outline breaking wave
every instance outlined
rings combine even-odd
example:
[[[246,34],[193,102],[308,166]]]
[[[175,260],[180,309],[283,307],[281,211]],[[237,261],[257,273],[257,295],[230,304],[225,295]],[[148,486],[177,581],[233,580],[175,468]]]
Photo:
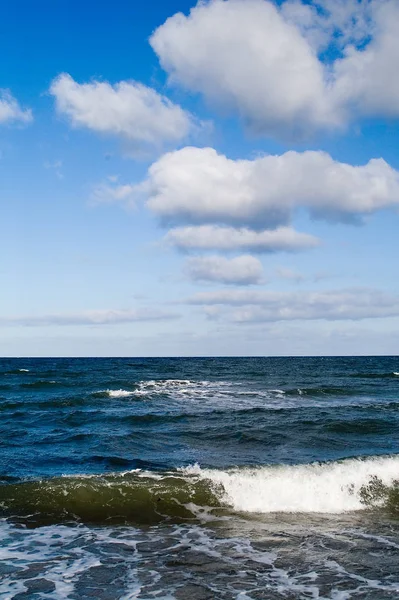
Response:
[[[164,521],[209,520],[228,516],[233,513],[326,513],[337,514],[369,508],[383,507],[399,513],[398,493],[399,456],[348,459],[334,462],[297,465],[273,465],[254,468],[245,467],[226,470],[204,469],[197,465],[168,472],[137,471],[101,476],[75,476],[0,485],[0,506],[4,516],[25,517],[30,521],[41,524],[74,520],[102,523],[121,521],[151,524]]]
[[[122,389],[118,389],[120,390],[107,390],[103,393],[105,394],[109,397],[114,398],[130,397],[133,393],[134,392],[126,390]]]
[[[135,395],[140,396],[163,395],[172,395],[175,397],[184,397],[196,394],[208,394],[223,393],[227,387],[229,392],[233,384],[229,382],[194,381],[186,379],[166,379],[164,380],[146,380],[139,383],[137,388],[134,392]]]
[[[388,487],[394,484],[399,475],[399,455],[388,457],[373,457],[365,459],[356,458],[333,462],[298,465],[282,465],[234,469],[223,471],[202,469],[198,466],[189,467],[185,472],[211,481],[212,485],[219,486],[224,490],[223,500],[235,510],[241,512],[263,513],[282,512],[327,513],[335,514],[365,509],[364,489],[376,478]]]

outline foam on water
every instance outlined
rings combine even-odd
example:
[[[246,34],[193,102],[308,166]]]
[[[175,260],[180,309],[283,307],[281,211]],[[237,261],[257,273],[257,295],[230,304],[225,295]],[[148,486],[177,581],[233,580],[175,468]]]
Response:
[[[114,398],[120,398],[132,396],[134,392],[122,389],[118,389],[120,390],[106,390],[106,392],[105,392],[109,397]]]
[[[133,393],[138,396],[165,395],[170,395],[174,397],[185,397],[192,395],[199,396],[197,395],[222,394],[230,391],[234,384],[227,382],[220,381],[216,382],[212,382],[204,380],[196,381],[181,379],[168,379],[164,380],[146,380],[139,382],[138,387]]]
[[[399,468],[399,455],[390,457],[374,457],[366,459],[353,459],[321,464],[268,466],[256,468],[243,468],[224,471],[209,469],[202,469],[197,465],[183,469],[184,473],[209,480],[215,485],[224,488],[224,500],[236,511],[255,513],[290,512],[313,513],[329,513],[336,514],[364,509],[360,494],[361,488],[368,485],[372,477],[377,477],[386,485],[391,485],[398,478]]]
[[[336,407],[347,406],[359,407],[376,405],[376,399],[372,396],[361,395],[353,392],[353,397],[348,396],[348,390],[342,390],[334,388],[296,388],[284,389],[263,387],[265,388],[243,386],[241,382],[177,379],[166,379],[164,380],[143,380],[138,383],[136,389],[125,394],[145,400],[155,400],[159,401],[163,399],[185,405],[189,404],[199,413],[213,409],[220,410],[242,410],[254,408],[269,410],[296,409],[310,407]],[[379,398],[378,403],[382,403]]]
[[[325,513],[334,514],[347,513],[372,507],[380,511],[397,512],[396,485],[399,468],[399,456],[354,459],[325,463],[232,468],[227,470],[203,469],[197,465],[172,471],[152,472],[136,470],[102,475],[84,475],[4,484],[0,486],[0,505],[4,515],[21,518],[24,522],[44,525],[50,523],[77,521],[88,523],[128,522],[137,524],[176,523],[191,521],[209,522],[217,520],[221,516],[232,520],[240,513]]]
[[[130,527],[85,527],[51,526],[27,530],[0,520],[0,556],[5,573],[0,586],[0,596],[11,600],[21,594],[49,599],[94,597],[98,600],[131,600],[139,598],[161,598],[167,600],[195,597],[210,597],[237,600],[292,598],[310,598],[321,600],[347,600],[364,597],[378,598],[380,592],[394,596],[399,590],[399,584],[394,574],[382,573],[378,568],[371,569],[368,561],[360,565],[350,560],[350,552],[359,537],[358,532],[339,534],[313,526],[290,524],[283,526],[275,539],[273,527],[260,532],[253,541],[240,529],[214,530],[197,526],[172,526],[167,529],[151,528],[145,531]],[[365,534],[368,551],[375,550],[373,536]],[[287,544],[281,553],[280,533]],[[395,565],[395,557],[391,556],[391,566]],[[376,542],[390,542],[385,537]]]

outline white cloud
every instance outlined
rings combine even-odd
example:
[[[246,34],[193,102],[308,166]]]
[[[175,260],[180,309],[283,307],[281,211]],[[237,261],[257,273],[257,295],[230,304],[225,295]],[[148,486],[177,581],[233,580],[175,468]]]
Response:
[[[122,204],[127,208],[131,208],[135,205],[136,195],[135,186],[132,184],[123,184],[119,183],[119,178],[116,176],[111,176],[105,181],[94,187],[90,197],[92,204]]]
[[[9,317],[4,317],[0,318],[0,325],[5,326],[26,326],[31,327],[40,326],[65,326],[88,325],[99,325],[120,324],[132,322],[166,320],[178,318],[178,314],[150,309],[129,309],[127,310],[95,310],[83,311],[79,313],[63,314],[56,314],[33,316]]]
[[[0,124],[10,123],[15,122],[28,123],[32,121],[33,119],[32,111],[29,109],[23,109],[15,98],[11,94],[8,90],[0,90]]]
[[[187,17],[179,13],[168,19],[151,37],[150,42],[172,82],[176,82],[191,90],[203,93],[209,101],[219,107],[236,110],[250,129],[263,133],[295,130],[301,133],[314,126],[321,127],[341,124],[342,116],[334,111],[326,91],[323,68],[314,52],[297,27],[283,19],[275,5],[262,0],[236,0],[228,1],[217,0],[207,3],[199,2]]]
[[[55,97],[57,109],[59,113],[68,117],[74,127],[84,127],[100,133],[113,135],[122,137],[139,146],[158,146],[164,143],[178,143],[195,131],[197,126],[192,115],[165,97],[159,94],[153,89],[135,81],[122,81],[114,85],[106,82],[93,81],[89,83],[78,84],[69,74],[63,74],[58,76],[51,84],[50,93]]]
[[[304,4],[299,0],[287,0],[281,4],[281,12],[284,19],[298,27],[302,34],[315,50],[323,50],[330,45],[335,45],[338,49],[350,44],[358,44],[364,42],[373,28],[373,0],[318,0],[308,4]]]
[[[335,76],[336,80],[334,92],[338,102],[349,103],[360,113],[370,116],[376,116],[399,117],[399,82],[397,74],[397,67],[399,59],[399,4],[395,1],[373,1],[375,22],[373,39],[362,51],[353,46],[348,46],[345,50],[344,57],[335,64]]]
[[[199,257],[191,258],[186,262],[186,272],[191,279],[195,281],[217,282],[219,283],[243,285],[256,284],[261,283],[263,272],[262,263],[257,259],[249,255],[244,255],[230,259],[220,256]]]
[[[342,320],[358,320],[370,318],[383,318],[399,316],[399,296],[371,289],[351,289],[347,290],[334,290],[323,292],[284,292],[262,291],[227,290],[198,293],[186,301],[190,304],[208,306],[226,306],[225,314],[230,320],[241,323],[323,319],[331,321]]]
[[[280,227],[274,230],[256,231],[244,228],[221,227],[216,225],[203,225],[174,228],[169,231],[165,238],[166,241],[182,251],[201,250],[220,250],[229,251],[242,250],[258,253],[283,252],[295,252],[315,247],[320,244],[320,240],[312,235],[298,232],[289,227]]]
[[[303,136],[319,129],[341,128],[359,115],[399,117],[399,84],[397,74],[399,55],[399,38],[398,34],[399,4],[394,0],[316,0],[311,4],[295,0],[283,2],[279,7],[268,0],[214,0],[210,2],[199,2],[187,16],[180,13],[174,15],[155,31],[150,41],[171,81],[201,94],[212,104],[222,109],[240,115],[247,127],[256,133],[283,136]],[[329,48],[333,49],[324,63],[320,53]]]
[[[314,217],[332,220],[349,220],[384,208],[399,206],[399,173],[388,165],[383,159],[373,159],[363,166],[353,166],[335,161],[326,153],[319,151],[309,151],[301,153],[291,151],[279,156],[267,156],[251,160],[232,160],[210,148],[187,147],[164,155],[149,168],[147,182],[136,188],[148,193],[148,207],[168,225],[177,223],[198,224],[206,223],[251,227],[258,230],[288,224],[297,208],[304,207]]]

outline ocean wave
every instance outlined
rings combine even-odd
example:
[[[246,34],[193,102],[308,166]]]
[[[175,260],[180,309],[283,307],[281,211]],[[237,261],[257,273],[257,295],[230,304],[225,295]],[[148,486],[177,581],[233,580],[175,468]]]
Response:
[[[122,389],[117,389],[119,390],[107,390],[103,393],[112,398],[119,398],[128,397],[134,394],[132,393],[134,392]]]
[[[104,389],[90,394],[97,398],[106,398],[121,399],[126,398],[146,401],[153,400],[160,403],[165,400],[184,405],[186,412],[189,404],[196,407],[195,411],[200,413],[211,410],[232,410],[237,411],[255,408],[268,410],[295,409],[310,407],[324,406],[332,403],[336,406],[370,406],[376,403],[376,398],[362,394],[361,390],[355,388],[326,386],[314,387],[267,387],[252,386],[246,387],[242,382],[182,379],[151,379],[129,384],[122,384],[120,389]]]
[[[333,462],[298,465],[285,465],[232,469],[225,472],[211,469],[202,469],[198,466],[189,467],[183,472],[211,481],[213,485],[222,487],[224,491],[223,501],[238,511],[257,513],[288,512],[321,513],[331,513],[336,514],[364,509],[365,505],[363,492],[376,477],[385,486],[392,486],[398,477],[399,469],[399,456],[356,458]]]
[[[366,379],[378,379],[391,378],[399,376],[399,372],[394,372],[390,371],[392,372],[376,373],[362,373],[364,372],[355,373],[351,376],[354,377]]]
[[[32,389],[36,389],[34,388],[40,389],[55,385],[57,384],[57,381],[53,380],[39,380],[32,382],[19,384],[21,388]]]
[[[139,382],[138,386],[134,392],[134,394],[138,396],[163,395],[185,396],[194,393],[212,391],[212,392],[219,391],[226,385],[226,382],[195,381],[186,379],[166,379],[164,380],[146,380]]]
[[[146,472],[141,473],[136,471],[123,474],[100,476],[78,476],[0,485],[0,506],[4,516],[26,517],[28,521],[40,525],[75,520],[94,523],[124,522],[128,521],[143,524],[152,524],[164,521],[179,522],[196,519],[208,509],[204,507],[219,507],[220,501],[208,481],[203,481],[198,477],[191,477],[175,472],[159,475]]]
[[[322,397],[328,396],[329,397],[335,397],[346,398],[359,395],[359,388],[349,388],[348,386],[338,387],[325,386],[323,387],[297,387],[293,388],[285,389],[282,393],[288,396],[292,396],[297,397],[297,396]]]
[[[271,465],[254,468],[244,467],[225,470],[208,469],[195,465],[168,472],[131,471],[124,473],[99,476],[72,476],[43,480],[0,485],[0,505],[5,516],[25,516],[38,523],[78,520],[85,522],[129,521],[149,524],[165,521],[208,520],[225,517],[233,513],[325,513],[336,514],[378,507],[388,508],[394,512],[399,512],[398,483],[399,456],[376,457],[348,459],[334,462],[297,465]]]

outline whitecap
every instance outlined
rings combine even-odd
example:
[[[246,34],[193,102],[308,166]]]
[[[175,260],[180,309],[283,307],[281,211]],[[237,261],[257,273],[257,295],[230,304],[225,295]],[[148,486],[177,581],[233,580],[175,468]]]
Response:
[[[362,459],[349,459],[337,462],[289,465],[273,465],[254,468],[239,468],[228,470],[202,469],[198,464],[181,470],[186,474],[210,481],[216,490],[222,490],[222,500],[238,512],[265,513],[281,512],[302,513],[327,513],[336,514],[364,509],[359,493],[362,487],[368,484],[374,475],[387,485],[391,485],[397,478],[399,469],[399,456],[387,456]]]
[[[134,394],[132,393],[134,392],[122,389],[118,389],[120,390],[106,390],[106,392],[109,397],[116,398],[128,397]]]

